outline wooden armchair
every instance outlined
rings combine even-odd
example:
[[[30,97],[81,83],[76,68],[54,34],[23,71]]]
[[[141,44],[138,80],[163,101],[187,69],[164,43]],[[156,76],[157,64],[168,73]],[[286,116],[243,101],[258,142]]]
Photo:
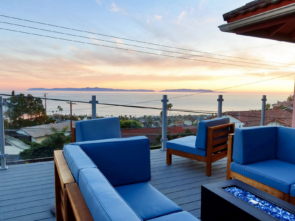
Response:
[[[295,205],[295,178],[295,165],[285,161],[286,157],[291,160],[295,159],[294,154],[290,153],[292,149],[295,150],[293,143],[294,143],[295,129],[291,128],[275,127],[253,127],[251,128],[245,128],[237,129],[235,134],[229,134],[228,147],[227,170],[227,180],[232,179],[237,179],[274,196]],[[285,143],[282,146],[281,143],[282,139]],[[288,186],[291,186],[289,193],[288,191]]]
[[[235,123],[229,123],[229,118],[218,118],[213,120],[201,121],[199,125],[197,137],[195,136],[190,136],[177,139],[173,140],[167,142],[167,152],[166,161],[167,165],[171,165],[172,161],[172,155],[175,155],[199,161],[206,162],[206,175],[211,177],[211,164],[227,156],[227,148],[228,134],[234,132],[235,127]]]

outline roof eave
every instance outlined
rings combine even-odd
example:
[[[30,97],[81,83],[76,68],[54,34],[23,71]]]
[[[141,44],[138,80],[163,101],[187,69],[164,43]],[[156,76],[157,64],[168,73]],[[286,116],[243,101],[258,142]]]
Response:
[[[250,25],[269,20],[283,16],[284,16],[295,13],[295,3],[275,9],[259,14],[246,18],[236,21],[226,24],[219,26],[220,31],[225,32],[229,32],[234,33],[234,30]]]

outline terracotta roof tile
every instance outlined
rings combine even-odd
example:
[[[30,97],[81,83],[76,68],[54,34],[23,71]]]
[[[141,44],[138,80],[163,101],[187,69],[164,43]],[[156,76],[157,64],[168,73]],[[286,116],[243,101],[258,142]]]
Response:
[[[236,111],[224,112],[223,115],[229,115],[244,123],[244,127],[259,126],[261,122],[261,110],[257,111]],[[265,115],[265,124],[268,124],[272,122],[279,122],[286,126],[287,127],[291,127],[292,123],[292,113],[288,111],[280,109],[276,109],[278,110],[266,110]],[[211,118],[215,118],[217,116],[215,116]]]
[[[239,15],[243,15],[249,12],[252,12],[257,10],[257,9],[269,7],[267,6],[277,4],[283,1],[291,1],[289,0],[254,0],[256,1],[252,1],[241,7],[224,14],[223,17],[225,21],[227,21],[231,18],[235,17]]]

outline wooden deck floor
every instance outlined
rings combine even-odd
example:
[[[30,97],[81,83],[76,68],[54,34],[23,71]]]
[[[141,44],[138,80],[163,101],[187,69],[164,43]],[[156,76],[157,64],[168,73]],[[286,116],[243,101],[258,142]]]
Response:
[[[32,221],[37,220],[52,221],[56,219],[50,214],[50,207],[54,200],[54,181],[53,162],[46,162],[30,164],[10,166],[8,170],[4,171],[0,171],[0,220],[11,221]],[[179,157],[173,156],[172,166],[166,166],[166,153],[158,150],[151,151],[152,179],[150,183],[156,188],[177,204],[184,210],[188,211],[197,217],[200,217],[201,187],[203,184],[225,180],[226,174],[226,161],[224,159],[213,164],[212,176],[208,178],[205,174],[205,164],[203,163]]]

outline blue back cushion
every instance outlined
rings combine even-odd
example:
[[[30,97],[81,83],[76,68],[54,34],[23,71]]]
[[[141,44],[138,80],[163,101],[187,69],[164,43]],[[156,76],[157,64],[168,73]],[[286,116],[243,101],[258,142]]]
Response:
[[[91,120],[79,121],[75,123],[76,142],[97,140],[115,138],[121,138],[121,134],[120,123],[119,118],[115,117],[110,117],[112,118],[93,119]]]
[[[136,183],[150,181],[151,177],[150,153],[149,140],[146,136],[142,136],[137,137],[123,138],[109,139],[97,141],[93,141],[83,142],[77,143],[82,149],[93,161],[97,166],[99,170],[100,170],[113,186],[119,186]]]
[[[93,218],[96,221],[139,221],[141,220],[128,205],[111,185],[101,172],[97,169],[85,169],[80,171],[79,180],[79,186],[82,194]]]
[[[282,161],[293,164],[295,164],[295,130],[294,128],[290,128],[278,127],[277,130],[277,158]]]
[[[216,119],[200,121],[199,124],[197,134],[196,143],[196,147],[200,149],[207,149],[207,135],[208,127],[216,126],[229,123],[230,122],[229,118],[216,118]]]
[[[79,174],[80,170],[87,168],[97,168],[97,167],[89,157],[85,153],[79,146],[75,145],[65,145],[63,149],[63,153],[69,167],[76,182],[79,184]]]
[[[237,128],[235,131],[234,143],[233,152],[233,159],[235,163],[242,164],[249,164],[253,163],[277,158],[277,147],[276,149],[277,141],[277,127],[250,127],[248,128]]]

